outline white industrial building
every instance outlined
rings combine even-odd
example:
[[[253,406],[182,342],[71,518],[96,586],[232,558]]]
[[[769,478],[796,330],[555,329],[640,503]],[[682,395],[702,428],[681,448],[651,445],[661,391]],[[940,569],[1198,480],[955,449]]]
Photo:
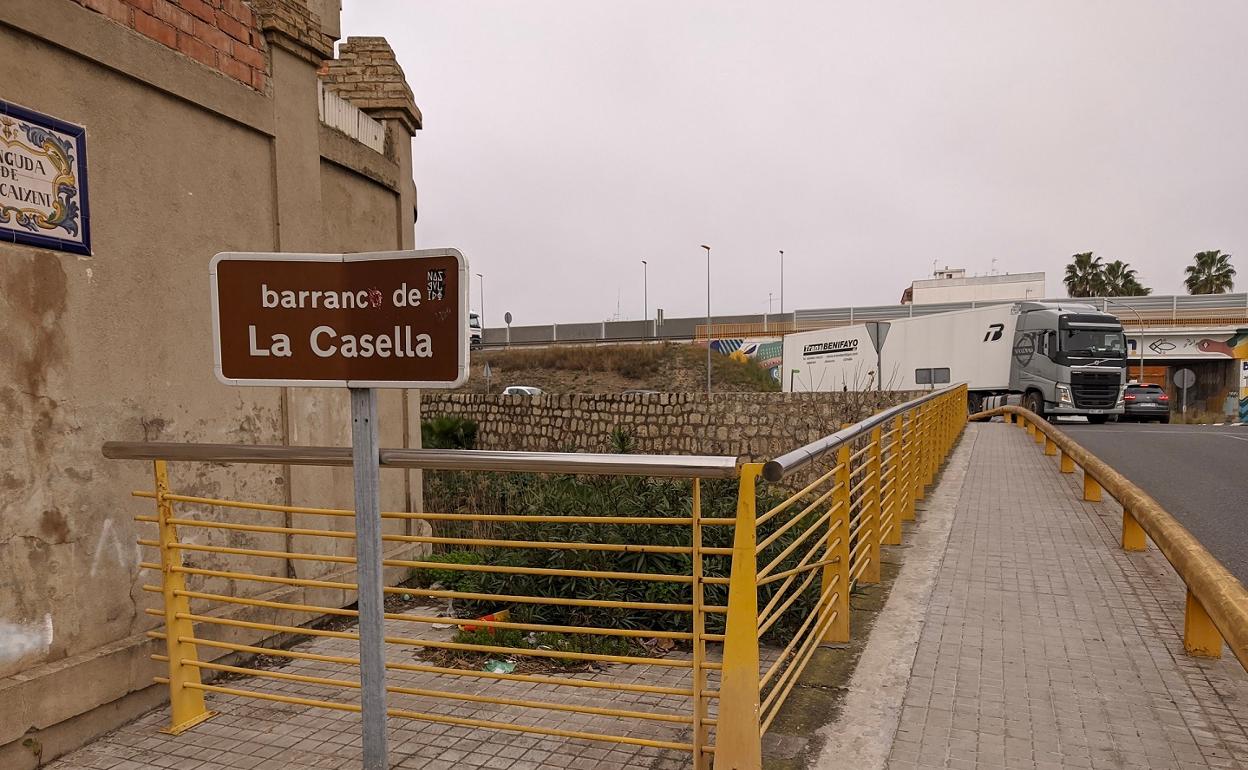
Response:
[[[1038,300],[1045,297],[1045,274],[1040,272],[978,276],[967,277],[965,269],[944,267],[944,269],[935,271],[932,279],[915,281],[903,292],[901,303],[906,304],[924,305],[963,302],[1026,300]]]

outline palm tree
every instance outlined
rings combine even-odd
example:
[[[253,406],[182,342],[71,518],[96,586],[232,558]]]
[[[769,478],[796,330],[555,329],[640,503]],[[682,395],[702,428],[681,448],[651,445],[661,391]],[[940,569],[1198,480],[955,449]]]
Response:
[[[1094,257],[1091,251],[1072,255],[1072,262],[1067,265],[1064,281],[1070,297],[1090,297],[1097,296],[1104,288],[1103,266],[1100,257]]]
[[[1194,257],[1194,264],[1186,268],[1185,286],[1190,294],[1220,294],[1230,292],[1233,288],[1233,279],[1237,271],[1229,263],[1231,255],[1222,253],[1218,250],[1198,252]]]
[[[1151,294],[1151,289],[1143,286],[1138,281],[1136,271],[1126,263],[1120,260],[1116,260],[1105,265],[1102,274],[1103,283],[1101,288],[1105,296],[1142,296]]]

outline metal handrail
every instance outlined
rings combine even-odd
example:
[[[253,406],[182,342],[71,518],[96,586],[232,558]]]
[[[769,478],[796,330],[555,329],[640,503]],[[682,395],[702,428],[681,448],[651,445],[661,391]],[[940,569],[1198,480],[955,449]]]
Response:
[[[955,384],[885,410],[862,421],[789,452],[766,463],[763,469],[763,477],[770,482],[776,482],[809,465],[825,454],[838,448],[844,444],[862,436],[905,412],[959,388],[963,384]]]
[[[976,421],[1013,413],[1028,421],[1115,499],[1155,543],[1198,601],[1243,667],[1248,671],[1248,589],[1181,524],[1153,498],[1117,471],[1038,415],[1022,407],[1005,406],[972,415],[969,420]]]
[[[382,449],[378,452],[381,467],[419,469],[583,474],[605,474],[684,478],[735,478],[738,474],[739,458],[732,456],[612,454],[428,449]],[[351,447],[210,444],[173,442],[105,442],[102,448],[103,455],[110,459],[151,460],[334,466],[352,466]]]

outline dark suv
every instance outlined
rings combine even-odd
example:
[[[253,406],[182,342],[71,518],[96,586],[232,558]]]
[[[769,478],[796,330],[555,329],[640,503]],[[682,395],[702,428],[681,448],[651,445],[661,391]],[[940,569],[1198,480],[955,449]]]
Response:
[[[1170,410],[1169,397],[1161,386],[1153,384],[1139,384],[1133,383],[1127,385],[1124,394],[1124,415],[1120,418],[1124,421],[1137,420],[1143,421],[1156,420],[1166,424],[1170,421]]]

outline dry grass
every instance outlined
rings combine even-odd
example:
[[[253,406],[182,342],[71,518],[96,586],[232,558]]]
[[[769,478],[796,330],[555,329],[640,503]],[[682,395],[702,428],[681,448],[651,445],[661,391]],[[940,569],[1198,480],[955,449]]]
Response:
[[[676,343],[625,345],[573,345],[473,352],[471,377],[464,390],[468,392],[486,392],[482,366],[488,361],[492,370],[491,392],[497,392],[507,385],[533,385],[551,393],[610,393],[634,389],[667,392],[698,392],[705,389],[706,353],[705,347]],[[712,381],[715,392],[759,392],[778,391],[780,387],[767,371],[751,361],[740,362],[718,353],[712,353]]]
[[[613,345],[605,346],[583,345],[492,351],[485,356],[492,366],[513,370],[527,370],[538,369],[613,372],[630,379],[645,379],[659,372],[672,357],[672,349],[677,346],[670,343],[645,345]]]

